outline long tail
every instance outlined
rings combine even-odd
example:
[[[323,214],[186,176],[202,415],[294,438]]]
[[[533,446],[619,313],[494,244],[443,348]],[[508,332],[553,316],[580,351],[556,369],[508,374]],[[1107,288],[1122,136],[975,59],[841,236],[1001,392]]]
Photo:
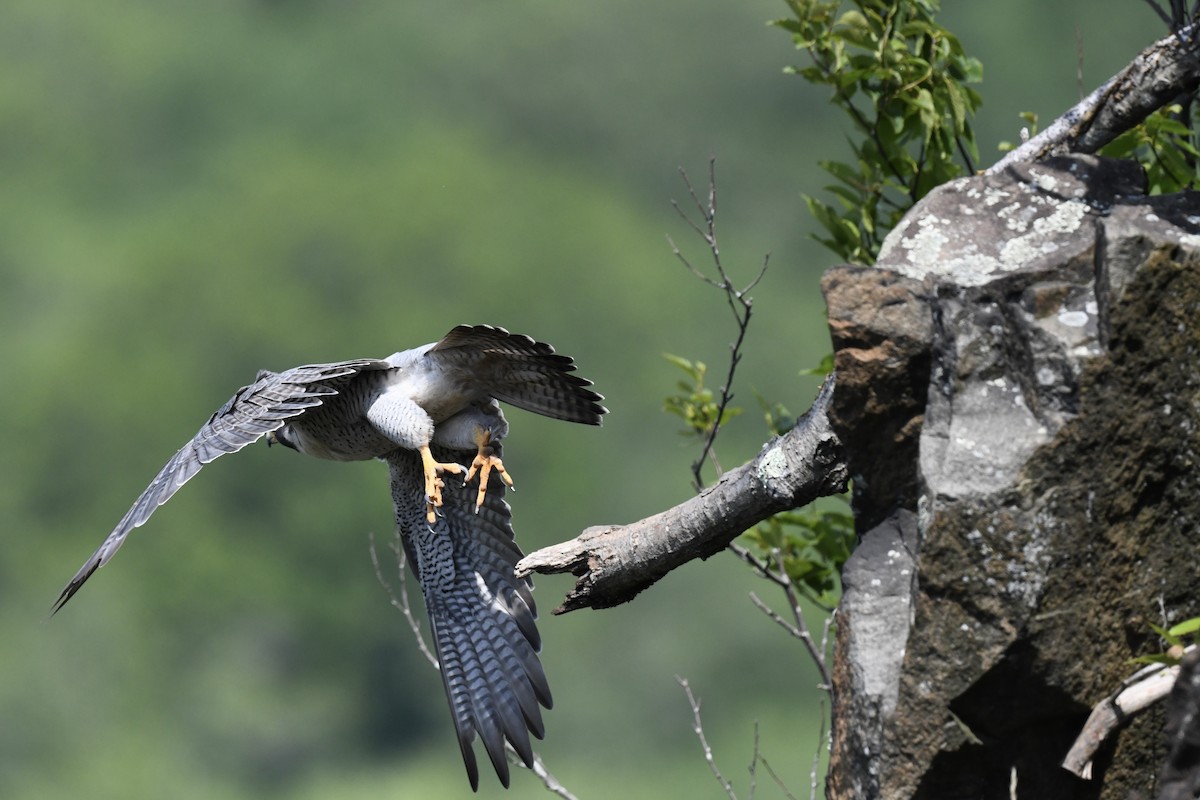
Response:
[[[475,491],[449,484],[443,491],[442,514],[432,526],[427,523],[419,457],[408,451],[399,451],[388,457],[399,529],[412,566],[421,585],[430,619],[443,681],[463,758],[473,790],[478,786],[479,774],[472,743],[478,734],[503,786],[509,786],[509,766],[505,753],[506,739],[527,767],[534,765],[530,734],[541,739],[545,732],[540,707],[550,708],[553,700],[538,654],[540,642],[530,581],[516,579],[512,571],[521,554],[513,539],[510,513],[500,480],[491,482],[483,507],[474,513]],[[464,454],[445,450],[437,458],[451,461]]]

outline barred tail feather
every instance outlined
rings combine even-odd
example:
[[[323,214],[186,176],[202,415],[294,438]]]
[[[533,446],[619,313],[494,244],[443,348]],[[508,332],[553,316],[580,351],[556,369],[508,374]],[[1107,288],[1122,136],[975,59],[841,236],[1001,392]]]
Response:
[[[426,521],[419,457],[402,450],[388,457],[400,531],[425,598],[442,677],[464,762],[473,790],[478,786],[479,772],[473,745],[478,736],[503,786],[509,786],[510,772],[505,750],[506,740],[526,765],[532,767],[534,757],[530,735],[540,739],[545,734],[541,710],[552,706],[551,693],[538,654],[540,643],[530,581],[515,579],[513,569],[522,554],[513,539],[510,513],[500,481],[490,481],[483,508],[474,513],[475,485],[463,488],[452,483],[444,488],[442,514],[431,527]],[[462,452],[434,452],[440,460],[462,460]]]

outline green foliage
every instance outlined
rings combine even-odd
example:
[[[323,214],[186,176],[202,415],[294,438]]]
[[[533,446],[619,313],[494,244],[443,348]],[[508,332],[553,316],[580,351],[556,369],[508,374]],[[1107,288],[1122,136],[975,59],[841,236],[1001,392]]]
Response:
[[[837,181],[825,188],[835,197],[834,205],[806,195],[807,207],[828,235],[816,239],[850,263],[873,264],[884,237],[910,207],[933,188],[971,170],[978,157],[971,119],[982,99],[969,85],[982,79],[982,63],[966,55],[957,37],[933,21],[938,8],[937,0],[852,0],[850,9],[841,13],[842,0],[787,0],[793,16],[773,23],[792,33],[797,48],[807,52],[813,65],[789,69],[813,84],[829,86],[833,103],[847,114],[855,129],[850,141],[854,162],[821,161],[819,165]]]
[[[778,573],[781,567],[795,588],[819,606],[830,609],[839,601],[841,571],[854,546],[856,539],[852,514],[845,510],[819,511],[811,505],[802,509],[776,514],[742,537],[741,541],[772,571]],[[767,426],[774,435],[781,435],[795,426],[795,417],[780,403],[771,404],[759,396]],[[803,370],[801,374],[824,375],[833,370],[832,354],[825,356],[818,368]],[[848,502],[846,495],[837,498],[844,503]]]
[[[796,419],[783,404],[777,402],[771,403],[759,393],[755,392],[756,398],[763,412],[765,422],[768,429],[772,435],[776,436],[784,434],[791,430],[795,425]]]
[[[1168,629],[1152,624],[1150,626],[1168,646],[1164,653],[1141,656],[1132,660],[1133,663],[1176,665],[1180,663],[1184,648],[1190,645],[1198,643],[1200,639],[1200,617],[1194,617],[1179,623]]]
[[[804,509],[777,514],[742,536],[741,541],[759,555],[770,571],[778,573],[782,569],[794,586],[815,603],[829,610],[837,603],[840,594],[840,573],[856,541],[852,515],[845,511],[819,511],[810,506]]]
[[[1166,194],[1194,188],[1200,155],[1193,141],[1193,132],[1188,124],[1195,118],[1176,103],[1158,110],[1135,128],[1121,135],[1100,150],[1100,155],[1116,158],[1134,158],[1142,165],[1147,177],[1149,194]]]
[[[675,384],[680,393],[664,398],[663,410],[681,418],[686,426],[679,432],[686,436],[708,437],[714,428],[724,424],[742,413],[742,408],[726,407],[722,413],[712,390],[703,386],[707,368],[704,362],[690,360],[670,354],[663,354],[664,358],[684,372],[688,378]]]
[[[743,535],[741,541],[771,573],[786,575],[796,589],[815,603],[827,609],[834,607],[840,594],[839,576],[855,542],[853,516],[846,511],[818,511],[811,505],[802,509],[776,514]],[[676,384],[680,393],[664,399],[664,410],[685,420],[684,435],[709,436],[716,420],[718,405],[711,391],[703,386],[707,365],[664,353],[665,358],[684,372],[688,378]],[[782,403],[772,403],[756,392],[768,430],[773,435],[782,435],[794,427],[796,419]],[[827,374],[832,368],[832,355],[827,355],[818,368],[807,370],[802,374]],[[743,412],[740,408],[726,407],[720,424]]]
[[[798,374],[805,376],[823,377],[833,372],[835,366],[833,353],[831,352],[823,356],[817,366],[809,368],[801,369]]]

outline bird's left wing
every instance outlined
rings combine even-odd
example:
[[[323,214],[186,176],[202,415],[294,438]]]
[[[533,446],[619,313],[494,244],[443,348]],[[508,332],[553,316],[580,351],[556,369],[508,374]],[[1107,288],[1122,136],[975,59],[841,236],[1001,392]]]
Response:
[[[119,548],[131,530],[141,525],[204,465],[224,454],[236,452],[282,426],[289,420],[322,403],[350,379],[364,371],[391,368],[387,361],[362,359],[352,361],[296,367],[281,373],[262,371],[255,382],[238,390],[163,467],[104,541],[66,586],[52,608],[52,614],[62,608],[96,570],[110,559]]]
[[[433,524],[427,522],[422,464],[417,452],[398,450],[388,455],[398,527],[410,564],[422,588],[433,631],[439,664],[465,766],[473,789],[478,787],[478,770],[472,744],[478,734],[503,786],[509,786],[509,771],[504,745],[506,738],[528,767],[534,765],[530,734],[540,739],[545,733],[539,706],[552,707],[550,690],[538,656],[540,645],[531,581],[514,577],[514,566],[523,554],[516,545],[502,481],[490,481],[482,504],[476,513],[476,488],[450,482],[443,491],[444,503]],[[434,455],[441,461],[469,461],[475,453],[434,447]]]

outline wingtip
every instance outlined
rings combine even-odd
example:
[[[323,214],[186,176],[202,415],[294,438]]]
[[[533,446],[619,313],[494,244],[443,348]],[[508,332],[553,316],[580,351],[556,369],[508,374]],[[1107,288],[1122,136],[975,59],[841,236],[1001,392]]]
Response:
[[[74,595],[78,590],[78,586],[73,581],[69,584],[62,591],[57,599],[52,605],[46,616],[44,621],[48,621],[58,613]]]
[[[100,560],[92,557],[68,583],[63,589],[58,598],[52,606],[46,618],[48,620],[54,616],[72,599],[82,586],[100,566]]]

